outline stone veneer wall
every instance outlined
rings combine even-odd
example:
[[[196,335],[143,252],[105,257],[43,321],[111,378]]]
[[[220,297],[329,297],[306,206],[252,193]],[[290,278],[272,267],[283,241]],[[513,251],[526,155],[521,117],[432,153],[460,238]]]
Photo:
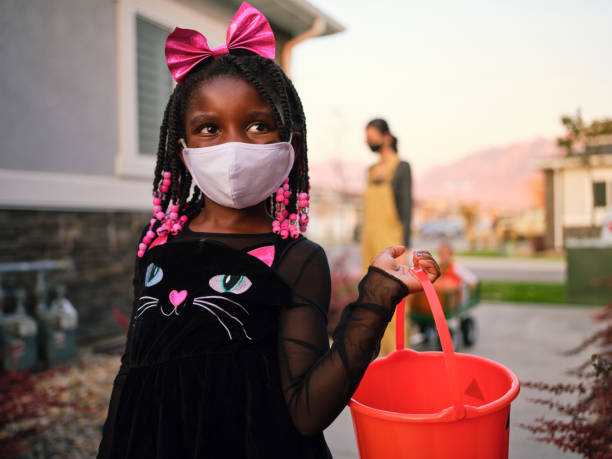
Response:
[[[113,318],[112,309],[114,305],[127,316],[131,313],[133,269],[139,233],[150,217],[150,212],[92,212],[0,209],[0,263],[11,262],[72,258],[75,270],[66,272],[49,271],[44,278],[50,284],[65,284],[67,291],[66,296],[73,303],[79,314],[78,343],[85,343],[121,334],[123,330]],[[28,273],[2,275],[2,282],[5,287],[22,287],[28,290],[28,310],[33,311],[34,303],[33,291],[36,275]]]

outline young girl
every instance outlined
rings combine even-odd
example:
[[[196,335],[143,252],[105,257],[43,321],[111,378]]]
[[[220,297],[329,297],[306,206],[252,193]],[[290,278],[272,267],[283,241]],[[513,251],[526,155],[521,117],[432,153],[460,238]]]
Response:
[[[390,247],[379,255],[359,285],[359,299],[346,307],[330,350],[326,329],[327,312],[330,298],[330,273],[323,249],[300,234],[308,224],[308,175],[305,120],[301,104],[293,85],[273,60],[274,38],[266,20],[257,10],[244,3],[230,24],[226,46],[211,51],[200,33],[177,28],[168,38],[165,50],[170,71],[178,83],[167,105],[161,129],[153,189],[154,219],[143,229],[135,263],[133,310],[124,354],[114,386],[97,458],[331,458],[322,432],[345,407],[374,355],[397,302],[420,285],[407,268],[394,261],[405,251],[403,247]],[[414,264],[422,267],[433,281],[440,274],[436,264],[427,252],[414,254]]]

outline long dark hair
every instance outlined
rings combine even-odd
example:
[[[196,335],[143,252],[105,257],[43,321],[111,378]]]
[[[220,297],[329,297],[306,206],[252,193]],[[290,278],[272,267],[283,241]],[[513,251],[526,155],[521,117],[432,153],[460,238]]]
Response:
[[[397,154],[398,148],[398,142],[397,138],[391,132],[388,125],[387,121],[381,118],[376,118],[367,123],[367,127],[372,127],[378,130],[382,134],[389,134],[392,139],[392,143],[391,147]]]

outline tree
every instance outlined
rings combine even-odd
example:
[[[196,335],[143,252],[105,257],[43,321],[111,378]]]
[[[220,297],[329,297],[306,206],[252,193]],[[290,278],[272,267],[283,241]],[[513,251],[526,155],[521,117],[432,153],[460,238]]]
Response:
[[[571,156],[576,153],[576,146],[583,143],[585,128],[580,109],[577,109],[575,118],[568,115],[562,115],[561,122],[565,128],[566,132],[564,136],[557,138],[557,145],[566,150],[566,156]]]
[[[561,118],[561,122],[565,128],[565,135],[557,138],[557,145],[566,150],[566,156],[571,156],[579,152],[584,150],[584,144],[588,143],[589,139],[605,135],[612,135],[612,119],[595,120],[589,125],[585,125],[581,115],[580,109],[577,109],[575,117],[564,115]]]

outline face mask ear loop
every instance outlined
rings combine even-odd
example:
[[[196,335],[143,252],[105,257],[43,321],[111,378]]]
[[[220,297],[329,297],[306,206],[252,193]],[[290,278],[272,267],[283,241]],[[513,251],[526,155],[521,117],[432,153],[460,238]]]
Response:
[[[184,139],[180,137],[179,142],[183,147],[184,148],[188,148]]]

